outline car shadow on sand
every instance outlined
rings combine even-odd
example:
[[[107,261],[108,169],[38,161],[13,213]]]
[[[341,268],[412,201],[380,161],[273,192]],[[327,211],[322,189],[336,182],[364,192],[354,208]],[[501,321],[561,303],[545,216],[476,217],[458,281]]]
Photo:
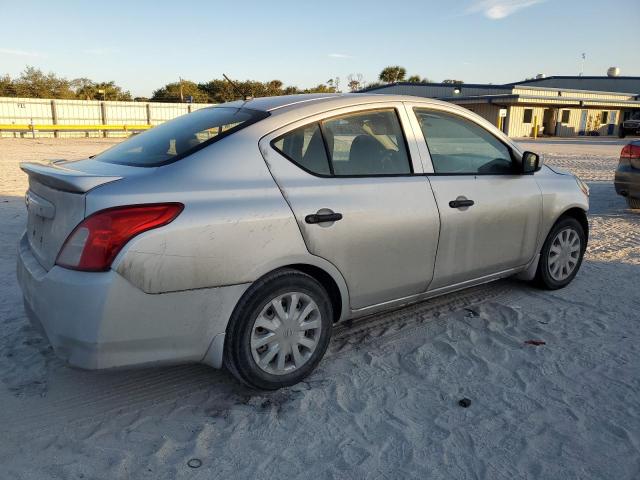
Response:
[[[615,188],[612,181],[602,182],[586,182],[590,190],[590,208],[588,214],[591,217],[605,217],[620,218],[624,217],[632,221],[639,218],[640,210],[633,210],[628,207],[625,199],[616,193]]]

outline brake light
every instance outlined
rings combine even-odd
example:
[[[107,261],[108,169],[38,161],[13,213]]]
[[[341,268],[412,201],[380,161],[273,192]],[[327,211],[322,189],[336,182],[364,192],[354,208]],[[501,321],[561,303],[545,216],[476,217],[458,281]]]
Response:
[[[57,265],[70,269],[86,271],[108,271],[112,262],[123,246],[133,238],[143,232],[169,224],[182,212],[184,205],[179,203],[164,203],[162,204],[147,204],[116,207],[96,212],[85,219],[73,230],[66,240],[56,260]]]
[[[640,158],[640,145],[634,144],[629,144],[622,148],[620,157],[623,158],[636,159]]]

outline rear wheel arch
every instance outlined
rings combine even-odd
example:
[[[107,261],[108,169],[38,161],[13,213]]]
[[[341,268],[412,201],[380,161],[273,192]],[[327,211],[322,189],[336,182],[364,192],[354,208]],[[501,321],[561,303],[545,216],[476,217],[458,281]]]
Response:
[[[333,323],[339,321],[342,315],[342,310],[344,303],[340,289],[336,281],[330,274],[320,267],[308,264],[293,264],[282,267],[300,271],[312,277],[320,283],[325,289],[331,301],[333,309]]]
[[[261,265],[252,272],[250,284],[254,285],[277,272],[284,270],[294,270],[308,275],[318,282],[326,291],[330,299],[333,311],[333,323],[346,319],[349,315],[349,293],[347,285],[342,274],[334,265],[320,257],[307,255],[303,256],[299,255],[293,255],[288,258],[280,259],[277,261]],[[243,301],[244,295],[237,302],[235,308]]]

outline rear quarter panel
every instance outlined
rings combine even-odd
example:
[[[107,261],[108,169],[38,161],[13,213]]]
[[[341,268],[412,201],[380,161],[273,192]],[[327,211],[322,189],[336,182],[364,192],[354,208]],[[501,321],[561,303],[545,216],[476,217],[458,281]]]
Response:
[[[87,196],[87,214],[116,205],[164,202],[182,202],[186,207],[176,220],[167,226],[147,232],[133,239],[120,253],[114,263],[113,268],[129,281],[147,293],[160,293],[237,284],[253,281],[274,266],[288,258],[302,258],[309,256],[292,213],[268,171],[258,149],[257,140],[249,127],[180,161],[157,169],[152,175],[119,181],[96,189]]]

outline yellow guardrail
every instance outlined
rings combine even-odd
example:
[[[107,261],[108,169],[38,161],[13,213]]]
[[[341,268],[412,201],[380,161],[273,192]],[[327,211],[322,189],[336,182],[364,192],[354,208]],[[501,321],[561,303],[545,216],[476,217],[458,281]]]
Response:
[[[148,130],[154,126],[145,124],[139,125],[62,125],[58,124],[54,125],[50,124],[0,124],[0,131],[28,132],[37,131],[57,131],[61,132],[70,131],[138,131]]]

